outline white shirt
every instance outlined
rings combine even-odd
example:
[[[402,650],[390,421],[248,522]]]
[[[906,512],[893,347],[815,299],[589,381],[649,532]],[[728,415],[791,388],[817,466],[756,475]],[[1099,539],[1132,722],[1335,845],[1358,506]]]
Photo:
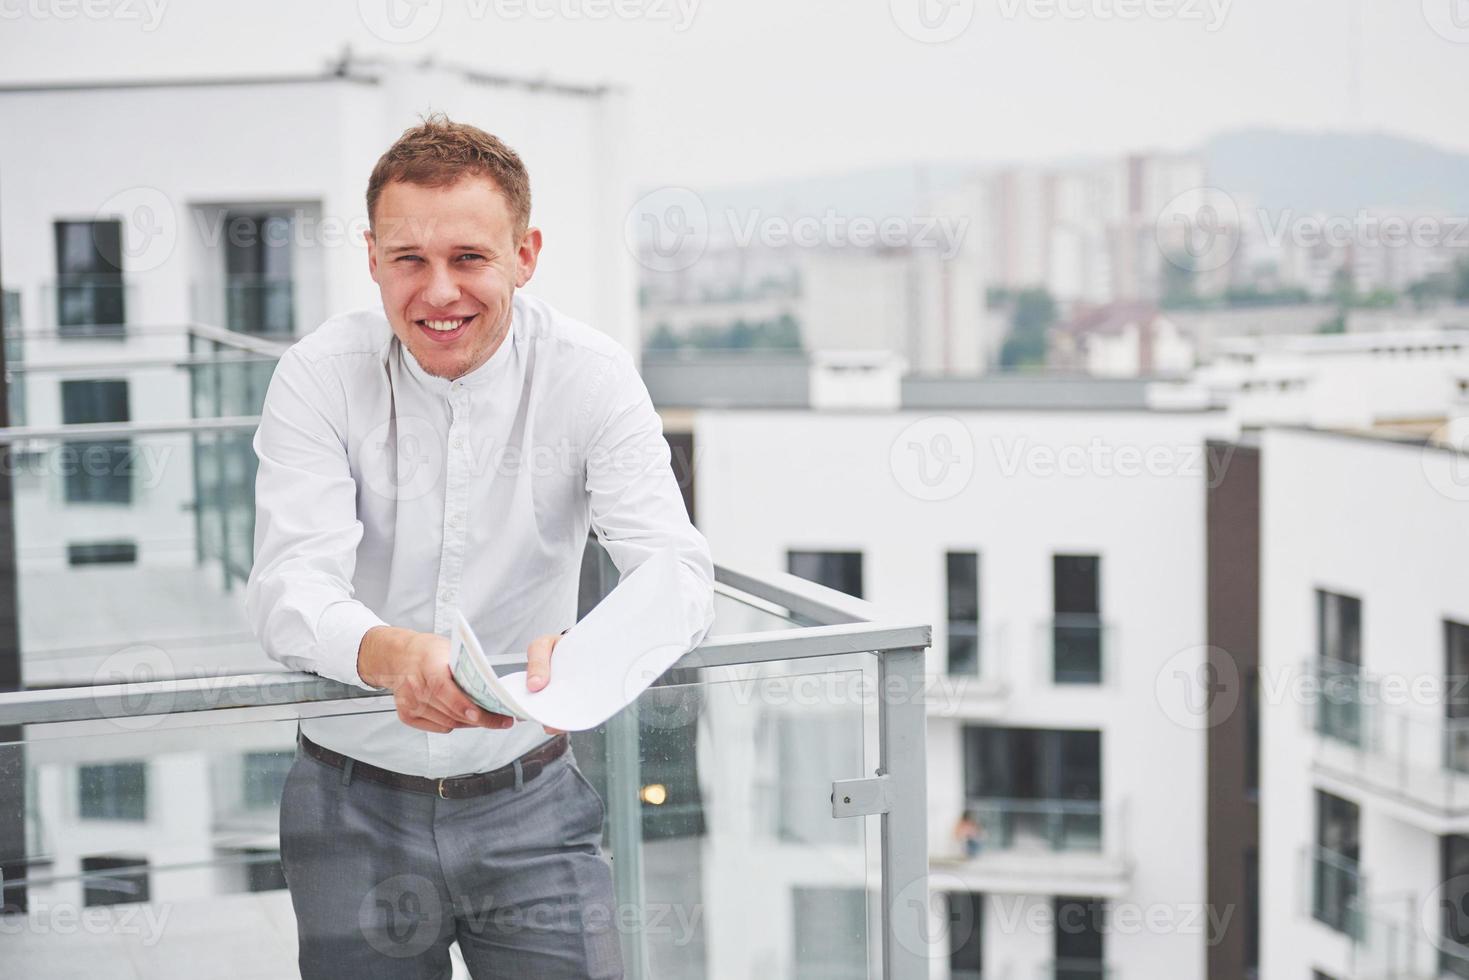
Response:
[[[590,525],[624,575],[659,550],[672,549],[680,559],[680,602],[696,646],[713,622],[712,564],[706,540],[688,521],[658,417],[629,354],[608,337],[519,291],[513,297],[511,330],[489,361],[453,382],[427,374],[394,334],[380,309],[336,316],[287,350],[274,372],[253,444],[257,455],[255,561],[246,589],[246,612],[267,654],[284,665],[369,689],[356,672],[359,643],[369,628],[384,624],[448,636],[452,611],[461,608],[490,655],[521,655],[538,635],[558,633],[575,622],[580,565]],[[540,724],[519,722],[507,730],[466,728],[439,735],[407,727],[390,711],[301,721],[307,738],[356,759],[402,773],[436,777],[496,769],[549,738]]]

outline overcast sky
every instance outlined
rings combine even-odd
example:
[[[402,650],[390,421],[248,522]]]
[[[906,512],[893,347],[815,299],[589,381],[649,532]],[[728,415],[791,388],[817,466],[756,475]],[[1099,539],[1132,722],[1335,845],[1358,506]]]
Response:
[[[0,0],[0,82],[315,71],[348,42],[358,53],[418,57],[430,54],[497,72],[623,84],[633,93],[645,182],[701,186],[924,160],[1017,160],[1190,146],[1222,128],[1257,125],[1314,129],[1381,129],[1469,152],[1464,94],[1469,93],[1469,0],[1234,0],[320,0]],[[1353,49],[1360,49],[1360,85],[1353,85]]]

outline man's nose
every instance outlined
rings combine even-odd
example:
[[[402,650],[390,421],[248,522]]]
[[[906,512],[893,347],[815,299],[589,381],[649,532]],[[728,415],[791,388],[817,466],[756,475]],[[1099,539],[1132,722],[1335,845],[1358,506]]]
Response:
[[[432,277],[423,294],[424,301],[434,307],[449,307],[458,301],[460,297],[460,290],[450,269],[444,266],[437,266],[432,273]]]

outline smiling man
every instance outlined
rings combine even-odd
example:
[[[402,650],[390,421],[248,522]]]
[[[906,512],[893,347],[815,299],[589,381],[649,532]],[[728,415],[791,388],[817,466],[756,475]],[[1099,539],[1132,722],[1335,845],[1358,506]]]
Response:
[[[381,290],[382,309],[336,316],[286,351],[270,384],[254,444],[258,457],[255,563],[246,591],[247,611],[267,653],[287,666],[393,695],[397,711],[305,719],[281,804],[281,857],[298,923],[300,968],[304,978],[447,977],[456,940],[474,977],[619,977],[622,972],[609,866],[599,850],[606,807],[575,766],[565,735],[480,710],[453,684],[447,639],[454,610],[462,610],[491,654],[525,652],[533,690],[552,682],[552,657],[560,631],[575,620],[580,561],[591,528],[624,574],[663,550],[679,557],[678,604],[697,644],[712,621],[712,567],[706,543],[686,517],[656,413],[629,355],[609,338],[521,292],[538,262],[543,234],[530,226],[531,186],[521,159],[496,137],[438,115],[409,130],[378,160],[367,189],[369,271]]]

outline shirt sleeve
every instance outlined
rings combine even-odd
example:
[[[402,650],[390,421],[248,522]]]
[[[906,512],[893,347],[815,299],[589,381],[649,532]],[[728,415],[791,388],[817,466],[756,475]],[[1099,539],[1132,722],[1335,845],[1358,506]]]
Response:
[[[660,419],[630,357],[623,352],[610,358],[598,382],[592,386],[589,413],[592,424],[586,467],[592,526],[622,576],[662,550],[673,550],[679,562],[679,593],[677,598],[690,631],[690,649],[703,640],[714,620],[713,565],[707,541],[691,522],[670,463],[670,454]]]
[[[352,579],[363,528],[356,511],[356,485],[350,470],[345,433],[345,403],[338,387],[335,398],[313,365],[292,349],[282,356],[269,386],[253,445],[259,461],[256,482],[255,558],[245,591],[246,614],[267,655],[286,666],[371,690],[358,674],[357,661],[362,635],[384,621],[353,597]]]

